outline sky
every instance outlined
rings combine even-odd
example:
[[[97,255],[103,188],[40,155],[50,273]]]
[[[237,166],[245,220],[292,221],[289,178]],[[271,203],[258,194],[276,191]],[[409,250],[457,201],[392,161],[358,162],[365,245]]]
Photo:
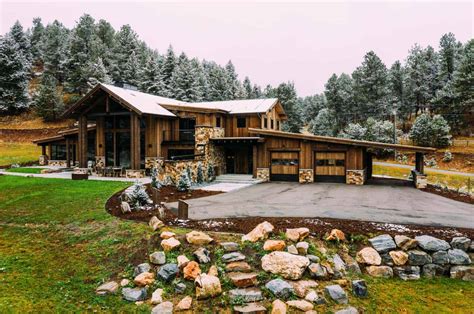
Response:
[[[241,80],[248,75],[252,81],[264,87],[268,84],[275,86],[282,82],[293,81],[300,97],[324,92],[324,85],[332,74],[350,73],[361,64],[364,54],[372,49],[388,67],[396,60],[404,61],[410,48],[417,42],[423,47],[430,45],[438,49],[440,36],[448,32],[453,32],[458,40],[465,42],[474,37],[474,1],[461,2],[449,1],[343,1],[319,2],[273,1],[255,2],[247,0],[237,2],[217,1],[211,2],[194,1],[182,2],[89,0],[75,1],[22,1],[0,0],[0,34],[6,33],[17,19],[25,28],[31,26],[33,17],[41,17],[45,24],[57,19],[70,29],[84,12],[90,14],[97,20],[106,19],[117,29],[128,23],[150,47],[164,53],[171,43],[176,52],[184,51],[189,57],[211,60],[223,65],[231,59]]]

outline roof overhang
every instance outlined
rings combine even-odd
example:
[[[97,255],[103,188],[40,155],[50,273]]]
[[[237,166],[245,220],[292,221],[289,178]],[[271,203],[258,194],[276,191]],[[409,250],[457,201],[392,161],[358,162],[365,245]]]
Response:
[[[234,144],[250,144],[262,142],[264,141],[264,138],[260,137],[220,137],[218,138],[210,138],[210,139],[213,143],[217,145]]]

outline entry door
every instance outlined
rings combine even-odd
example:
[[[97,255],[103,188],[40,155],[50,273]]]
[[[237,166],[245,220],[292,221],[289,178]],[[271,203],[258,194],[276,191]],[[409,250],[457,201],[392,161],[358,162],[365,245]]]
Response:
[[[271,158],[270,181],[298,181],[299,165],[299,152],[285,152],[271,152]]]
[[[345,182],[345,152],[315,152],[315,181],[324,182]]]

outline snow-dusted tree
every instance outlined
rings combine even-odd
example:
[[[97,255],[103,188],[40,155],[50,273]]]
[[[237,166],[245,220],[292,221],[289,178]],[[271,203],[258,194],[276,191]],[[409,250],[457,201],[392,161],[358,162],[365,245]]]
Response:
[[[135,51],[132,51],[123,67],[122,80],[124,82],[134,85],[138,85],[139,81],[139,62],[136,54]]]
[[[422,48],[416,44],[410,51],[406,61],[407,73],[407,78],[406,82],[407,90],[407,99],[412,105],[414,109],[410,110],[416,114],[421,111],[425,111],[431,99],[431,91],[428,82],[430,74],[430,68]]]
[[[110,71],[113,81],[118,82],[123,82],[125,75],[124,75],[130,56],[132,52],[136,52],[138,45],[138,37],[135,31],[128,24],[122,26],[115,36],[114,48],[112,53],[113,55],[113,59],[111,63],[112,70]]]
[[[29,67],[31,63],[31,57],[32,59],[30,48],[30,41],[26,34],[25,33],[22,26],[17,20],[11,28],[9,34],[12,39],[18,44],[18,48],[19,50],[23,55],[28,64]]]
[[[432,122],[430,116],[427,114],[423,114],[418,116],[415,121],[409,133],[409,138],[417,145],[426,146],[430,146],[432,142],[431,125]]]
[[[243,88],[245,91],[246,97],[244,97],[248,99],[255,98],[252,94],[253,92],[252,85],[250,80],[249,77],[246,76],[244,80],[242,86],[243,84]]]
[[[286,83],[282,83],[276,88],[269,90],[267,95],[264,96],[269,97],[274,97],[279,99],[288,117],[287,121],[283,123],[282,128],[285,131],[298,133],[302,127],[302,123],[301,118],[297,110],[297,96],[293,81]]]
[[[407,105],[406,101],[405,88],[405,70],[401,63],[397,59],[391,67],[389,73],[390,100],[392,109],[396,110],[399,117],[404,120],[408,119],[411,112],[411,107]]]
[[[349,123],[344,129],[344,130],[340,132],[338,136],[340,137],[359,140],[364,140],[367,130],[367,129],[360,124],[358,123]]]
[[[204,182],[204,178],[203,167],[201,162],[199,162],[197,166],[196,181],[197,184],[202,184]]]
[[[338,78],[337,75],[333,74],[325,85],[325,94],[327,101],[327,107],[336,114],[335,129],[339,131],[349,122],[355,120],[354,117],[356,113],[353,107],[354,103],[353,90],[353,80],[349,75],[342,73]]]
[[[177,190],[182,192],[187,191],[191,188],[191,181],[189,176],[186,170],[183,170],[183,171],[181,174],[176,187],[177,187]]]
[[[320,110],[316,117],[310,122],[309,128],[310,132],[316,135],[327,136],[335,136],[335,120],[334,115],[329,109],[325,108]]]
[[[395,139],[401,132],[394,129],[393,123],[387,120],[381,121],[383,120],[377,120],[372,118],[368,118],[364,125],[366,130],[363,140],[372,141],[386,143],[395,143]],[[396,134],[393,133],[396,132]]]
[[[113,70],[112,65],[114,60],[114,56],[113,52],[115,48],[115,39],[116,33],[114,29],[108,21],[100,19],[96,26],[96,37],[97,41],[96,45],[97,55],[102,58],[103,63],[109,73]]]
[[[317,94],[315,95],[309,96],[302,98],[298,100],[299,106],[298,110],[302,120],[305,123],[309,123],[311,120],[315,119],[318,114],[322,109],[327,108],[327,102],[326,98],[324,94]]]
[[[64,106],[62,98],[62,93],[58,91],[58,82],[54,76],[49,73],[45,73],[42,77],[37,93],[34,99],[33,106],[35,108],[35,112],[46,121],[53,121],[59,118],[62,113],[64,109]]]
[[[31,29],[30,42],[32,61],[34,65],[37,65],[42,63],[43,62],[41,44],[42,46],[43,37],[45,32],[45,28],[43,24],[42,23],[41,18],[37,17],[33,19],[33,26]]]
[[[446,120],[440,115],[436,115],[432,117],[431,125],[431,129],[432,145],[436,147],[445,147],[451,145],[451,140],[452,136],[450,134],[451,129]]]
[[[214,165],[212,163],[208,163],[207,170],[207,181],[210,182],[211,182],[215,180],[215,176]]]
[[[1,75],[0,84],[0,113],[9,114],[14,114],[23,111],[29,107],[28,88],[29,65],[19,47],[18,43],[8,34],[2,38],[0,35],[0,71]]]
[[[158,171],[156,167],[153,167],[151,170],[151,186],[154,188],[158,189],[162,187],[162,185],[159,179],[158,178]]]
[[[69,31],[59,22],[56,20],[52,23],[47,25],[45,29],[41,46],[41,52],[44,63],[44,71],[52,74],[60,83],[64,82],[66,75],[65,70],[68,45],[68,37]]]
[[[162,66],[161,64],[160,75],[160,80],[162,81],[165,88],[164,90],[160,92],[161,97],[162,96],[173,97],[173,92],[170,85],[172,76],[175,69],[176,63],[176,59],[172,45],[171,47],[170,45],[164,58]]]
[[[207,86],[208,86],[205,73],[203,68],[201,64],[198,59],[194,58],[190,61],[190,71],[192,74],[192,79],[193,77],[191,88],[188,97],[192,102],[199,102],[204,100],[206,96],[207,90]]]
[[[209,100],[215,101],[222,100],[226,100],[230,99],[230,87],[228,84],[228,79],[227,74],[225,69],[219,66],[215,62],[210,62],[208,69],[207,77],[208,85],[208,96]]]
[[[140,68],[139,81],[139,87],[143,92],[158,95],[162,88],[159,86],[160,80],[160,72],[159,65],[157,60],[157,56],[154,54],[149,54],[145,62],[144,67]]]
[[[238,76],[236,72],[235,73],[235,68],[231,60],[229,60],[225,67],[227,80],[227,84],[229,89],[228,94],[229,99],[237,99],[237,97],[239,86]]]
[[[112,80],[107,71],[103,63],[102,58],[99,57],[95,62],[89,62],[86,69],[85,70],[88,76],[87,83],[90,89],[91,88],[92,88],[99,83],[111,84]]]
[[[132,207],[136,210],[150,202],[150,198],[147,193],[146,190],[145,186],[137,180],[134,185],[133,188],[132,192],[128,195],[129,202]]]
[[[195,61],[190,62],[187,57],[183,52],[178,59],[175,69],[171,78],[170,85],[172,91],[175,98],[180,100],[187,101],[198,101],[202,100],[203,89],[201,85],[201,77],[202,73],[200,73]]]

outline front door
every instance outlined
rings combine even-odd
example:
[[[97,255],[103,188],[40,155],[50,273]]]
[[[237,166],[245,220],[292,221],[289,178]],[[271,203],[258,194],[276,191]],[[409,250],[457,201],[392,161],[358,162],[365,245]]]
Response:
[[[235,172],[235,152],[232,150],[226,150],[226,173],[230,174],[234,174]]]

